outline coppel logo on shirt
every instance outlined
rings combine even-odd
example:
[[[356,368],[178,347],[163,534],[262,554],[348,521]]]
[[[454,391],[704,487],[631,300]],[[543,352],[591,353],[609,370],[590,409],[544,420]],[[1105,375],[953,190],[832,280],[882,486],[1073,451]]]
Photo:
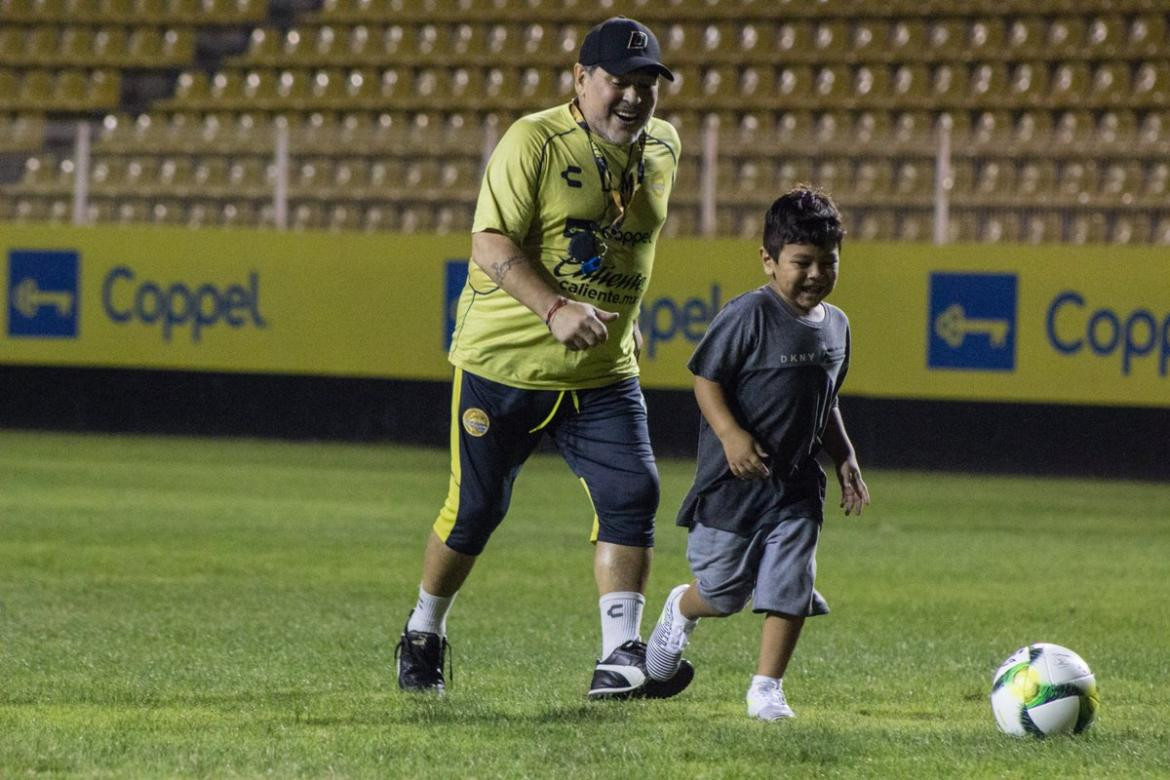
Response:
[[[7,332],[10,337],[35,338],[77,338],[79,317],[78,281],[79,277],[79,256],[75,250],[10,250],[8,268],[8,307]]]
[[[928,314],[928,368],[994,371],[1013,371],[1015,367],[1017,312],[1017,276],[1011,274],[953,273],[939,272],[930,274],[930,294]]]

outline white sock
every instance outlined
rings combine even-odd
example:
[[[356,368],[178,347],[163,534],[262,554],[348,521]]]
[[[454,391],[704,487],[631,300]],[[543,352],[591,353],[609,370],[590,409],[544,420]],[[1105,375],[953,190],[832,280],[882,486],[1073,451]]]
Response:
[[[449,597],[440,597],[429,594],[420,585],[418,602],[408,621],[407,630],[433,633],[446,637],[446,620],[447,614],[457,594],[453,594]]]
[[[774,678],[762,675],[753,675],[750,688],[754,688],[758,685],[766,685],[769,687],[782,687],[782,678]]]
[[[688,618],[682,613],[680,608],[682,596],[673,602],[672,607],[672,613],[671,618],[672,624],[676,622],[683,626],[684,631],[688,634],[692,631],[699,620],[699,618],[692,619]]]
[[[628,641],[639,639],[640,626],[645,600],[642,594],[635,592],[612,592],[602,596],[599,601],[602,633],[602,649],[601,658],[605,659],[617,648]]]

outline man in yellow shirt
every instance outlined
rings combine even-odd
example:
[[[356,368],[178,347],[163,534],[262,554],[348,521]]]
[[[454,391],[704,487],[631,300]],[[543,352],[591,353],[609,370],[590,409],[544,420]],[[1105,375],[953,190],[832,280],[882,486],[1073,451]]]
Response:
[[[665,219],[681,144],[672,125],[654,117],[659,77],[672,80],[652,31],[634,20],[616,16],[594,27],[584,38],[574,73],[576,97],[572,102],[520,118],[502,137],[485,171],[474,220],[468,280],[459,300],[450,358],[455,368],[453,383],[450,488],[425,551],[419,597],[397,647],[399,686],[406,691],[445,691],[446,616],[456,594],[508,508],[513,480],[545,432],[584,484],[594,508],[595,576],[600,596],[602,649],[588,693],[590,698],[665,697],[681,692],[694,672],[688,664],[668,681],[653,681],[645,674],[645,646],[639,635],[659,494],[658,477],[647,429],[645,405],[638,379],[638,312],[651,275],[656,241]]]

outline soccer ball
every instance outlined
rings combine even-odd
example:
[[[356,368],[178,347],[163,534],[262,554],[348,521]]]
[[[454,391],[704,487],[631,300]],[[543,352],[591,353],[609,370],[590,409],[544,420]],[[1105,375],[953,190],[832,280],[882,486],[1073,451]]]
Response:
[[[994,673],[990,701],[998,726],[1003,732],[1013,735],[1042,737],[1055,734],[1084,732],[1092,724],[1098,707],[1098,696],[1095,677],[1085,661],[1073,651],[1055,644],[1037,643],[1017,649]]]

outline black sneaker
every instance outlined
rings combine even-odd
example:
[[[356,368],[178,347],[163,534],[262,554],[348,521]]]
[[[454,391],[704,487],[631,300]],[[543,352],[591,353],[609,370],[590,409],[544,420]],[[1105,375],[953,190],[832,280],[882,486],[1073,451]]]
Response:
[[[403,691],[418,692],[431,692],[442,695],[445,691],[445,683],[443,668],[449,646],[446,638],[434,633],[414,631],[405,628],[395,651],[397,665],[398,685]]]
[[[646,644],[637,640],[630,640],[613,651],[605,660],[598,660],[587,696],[590,700],[611,699],[646,698],[659,699],[668,698],[682,692],[692,681],[695,669],[688,661],[682,661],[676,674],[668,680],[658,681],[650,679],[645,672]]]

